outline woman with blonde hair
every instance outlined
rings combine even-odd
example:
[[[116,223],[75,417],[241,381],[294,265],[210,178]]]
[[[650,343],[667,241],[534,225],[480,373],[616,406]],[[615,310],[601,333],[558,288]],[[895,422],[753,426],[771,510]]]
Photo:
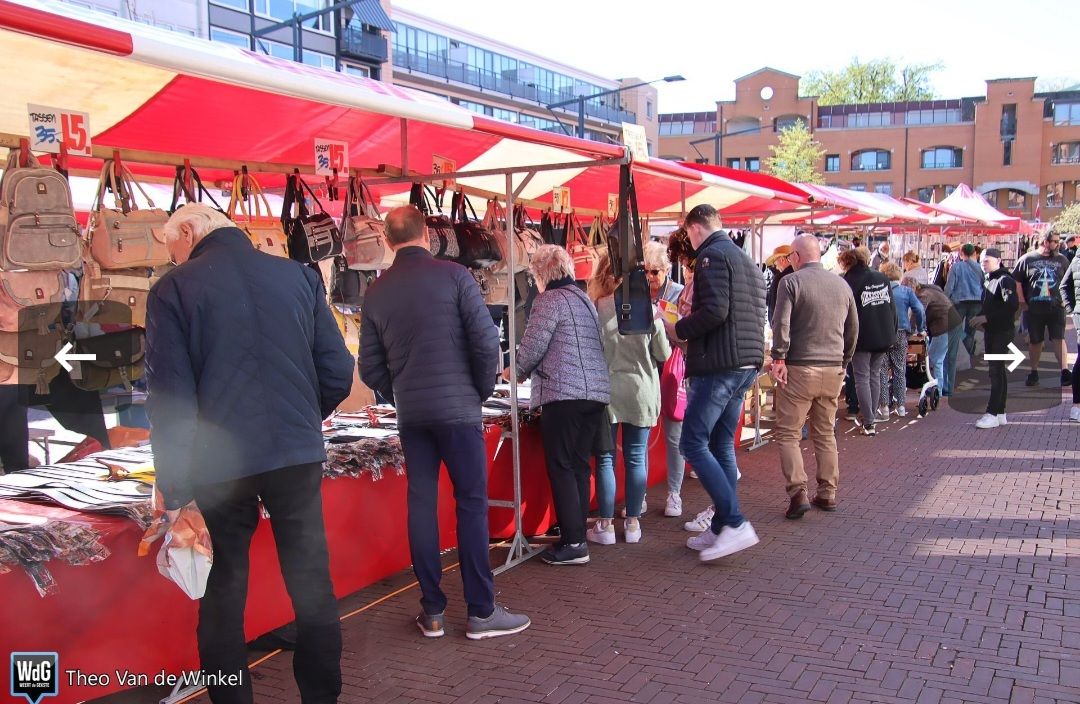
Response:
[[[589,296],[596,304],[606,361],[611,382],[611,397],[608,409],[613,445],[618,446],[618,431],[621,425],[624,466],[626,474],[625,490],[626,520],[624,526],[625,538],[628,543],[641,542],[640,516],[648,475],[648,442],[651,429],[656,425],[660,412],[660,395],[658,365],[667,360],[671,350],[661,321],[655,319],[652,332],[646,335],[623,335],[619,334],[614,293],[622,281],[614,276],[610,258],[602,256],[588,285]],[[615,490],[615,451],[602,453],[598,456],[596,489],[601,517],[588,532],[587,537],[591,542],[607,545],[615,543],[614,516]]]
[[[893,304],[897,319],[896,338],[888,351],[886,361],[882,368],[880,404],[901,417],[907,416],[905,404],[907,387],[906,379],[909,338],[912,333],[924,333],[926,326],[925,308],[913,289],[901,283],[902,276],[901,268],[892,262],[881,265],[880,271],[889,279]],[[916,321],[912,326],[912,315]]]
[[[929,282],[929,273],[921,264],[921,259],[918,253],[913,250],[908,250],[902,257],[903,276],[912,278],[920,285],[927,285]]]

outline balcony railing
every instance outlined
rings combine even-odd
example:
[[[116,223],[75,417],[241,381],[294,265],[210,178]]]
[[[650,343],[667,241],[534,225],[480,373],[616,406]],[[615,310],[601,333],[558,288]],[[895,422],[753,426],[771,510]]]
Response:
[[[1080,155],[1059,156],[1055,155],[1051,157],[1051,165],[1065,165],[1080,164]]]
[[[396,69],[441,78],[474,87],[481,91],[497,93],[518,99],[544,105],[574,98],[575,94],[565,94],[473,67],[461,62],[444,59],[438,55],[411,53],[397,49],[393,55],[393,63]],[[586,115],[610,123],[628,122],[636,124],[636,113],[586,101],[585,109]],[[572,111],[577,107],[572,105],[565,109]]]
[[[350,27],[345,29],[339,40],[341,53],[379,62],[385,62],[388,58],[388,48],[387,39],[381,35],[368,32]]]

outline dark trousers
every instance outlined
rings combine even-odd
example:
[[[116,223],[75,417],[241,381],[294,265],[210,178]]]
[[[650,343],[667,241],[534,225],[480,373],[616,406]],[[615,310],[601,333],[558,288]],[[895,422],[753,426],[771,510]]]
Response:
[[[858,414],[859,408],[854,372],[852,367],[849,363],[846,370],[844,383],[845,397],[848,414]]]
[[[195,500],[205,519],[214,549],[214,562],[199,610],[198,641],[201,665],[205,673],[242,674],[242,685],[209,687],[211,701],[217,704],[250,704],[253,700],[244,631],[244,614],[248,589],[250,541],[259,521],[259,498],[268,511],[284,580],[296,615],[297,636],[293,662],[294,674],[303,704],[336,703],[342,687],[340,662],[342,647],[341,627],[329,572],[329,560],[323,519],[321,494],[322,466],[316,463],[289,467],[232,481],[194,486]]]
[[[1080,404],[1080,354],[1079,352],[1072,371],[1072,400],[1074,404]]]
[[[586,523],[590,500],[591,456],[604,415],[605,405],[596,401],[571,400],[553,402],[543,405],[541,417],[541,432],[556,518],[559,525],[562,544],[585,543]]]
[[[28,447],[28,422],[26,406],[20,403],[20,388],[14,385],[0,386],[0,465],[2,465],[2,473],[27,469],[29,460]]]
[[[434,615],[445,612],[447,599],[440,587],[442,572],[438,518],[438,489],[440,466],[445,463],[454,489],[458,542],[458,558],[469,616],[484,618],[490,616],[494,608],[494,585],[489,556],[488,498],[487,489],[488,463],[482,426],[478,424],[401,427],[400,436],[405,458],[408,487],[408,532],[413,569],[422,593],[421,605],[425,613]]]
[[[990,384],[990,397],[987,408],[987,413],[998,415],[1006,413],[1007,389],[1008,379],[1007,375],[1006,362],[1002,361],[988,361]],[[998,332],[986,331],[984,335],[985,354],[1008,354],[1008,345],[1012,338],[1011,332]]]

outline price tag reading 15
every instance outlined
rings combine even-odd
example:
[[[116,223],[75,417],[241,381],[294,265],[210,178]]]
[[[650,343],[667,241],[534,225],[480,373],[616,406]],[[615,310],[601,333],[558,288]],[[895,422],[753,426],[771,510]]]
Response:
[[[90,126],[88,113],[65,109],[28,104],[29,131],[30,137],[30,151],[60,153],[62,143],[69,154],[92,156]]]

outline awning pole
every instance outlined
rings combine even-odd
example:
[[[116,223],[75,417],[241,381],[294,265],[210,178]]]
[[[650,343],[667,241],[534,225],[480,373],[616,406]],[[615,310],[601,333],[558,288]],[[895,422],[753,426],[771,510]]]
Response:
[[[401,151],[400,158],[400,166],[403,173],[408,173],[409,169],[408,136],[408,120],[405,118],[400,118],[400,147]]]

